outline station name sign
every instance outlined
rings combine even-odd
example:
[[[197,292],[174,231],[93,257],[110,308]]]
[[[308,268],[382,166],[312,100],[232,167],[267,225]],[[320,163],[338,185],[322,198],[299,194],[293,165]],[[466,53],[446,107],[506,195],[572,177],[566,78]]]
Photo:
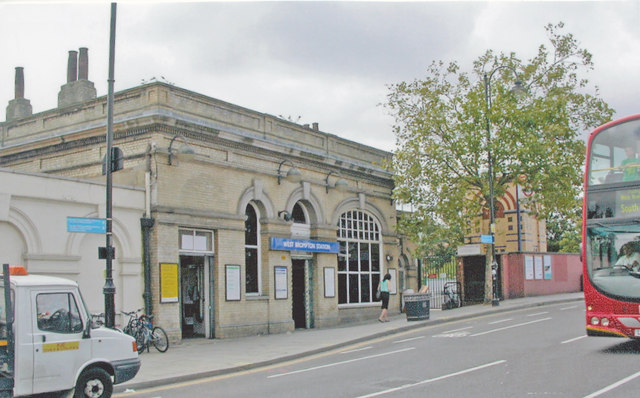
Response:
[[[339,246],[338,242],[317,241],[285,238],[271,237],[271,250],[300,251],[326,253],[339,253]]]

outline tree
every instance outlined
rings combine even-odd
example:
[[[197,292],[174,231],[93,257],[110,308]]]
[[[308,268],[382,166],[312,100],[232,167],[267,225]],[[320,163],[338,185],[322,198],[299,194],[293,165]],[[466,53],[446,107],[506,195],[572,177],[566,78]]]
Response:
[[[580,47],[573,35],[562,32],[564,24],[545,26],[550,46],[540,45],[535,57],[525,62],[518,58],[515,53],[497,54],[489,49],[475,61],[471,72],[464,72],[457,63],[432,62],[427,71],[427,78],[390,85],[386,106],[395,119],[394,129],[397,145],[392,167],[395,173],[395,198],[399,203],[412,205],[417,222],[401,223],[409,229],[401,231],[413,238],[418,238],[428,223],[427,231],[438,231],[451,240],[464,230],[467,222],[489,207],[488,154],[490,150],[493,161],[494,199],[502,196],[508,186],[521,176],[527,176],[521,187],[534,193],[529,204],[543,219],[552,213],[569,214],[581,205],[576,199],[581,186],[585,146],[579,135],[611,119],[613,111],[598,95],[598,89],[581,76],[593,68],[592,55]],[[495,72],[491,81],[490,107],[485,103],[483,74]],[[492,297],[490,262],[485,271],[485,302]],[[525,84],[526,93],[520,98],[510,91],[517,78]],[[492,137],[490,142],[486,135],[487,117],[490,125]]]
[[[546,220],[547,232],[547,249],[549,252],[572,253],[577,253],[580,251],[581,235],[581,209],[577,207],[572,214],[565,214],[553,213],[548,216]]]

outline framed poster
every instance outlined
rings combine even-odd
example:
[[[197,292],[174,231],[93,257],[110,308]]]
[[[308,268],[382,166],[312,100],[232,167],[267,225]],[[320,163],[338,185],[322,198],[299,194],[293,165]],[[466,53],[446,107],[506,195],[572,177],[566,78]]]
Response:
[[[542,257],[538,256],[534,256],[535,264],[535,279],[543,279],[543,274]]]
[[[543,257],[544,261],[544,265],[543,263],[544,271],[544,279],[549,280],[553,279],[552,264],[552,259],[550,255],[546,255]]]
[[[324,297],[327,298],[335,297],[335,268],[325,267],[324,270]]]
[[[241,286],[240,279],[241,281],[240,265],[236,265],[226,264],[225,269],[226,301],[239,301],[241,298]]]
[[[526,254],[525,259],[525,279],[528,280],[533,280],[534,278],[534,272],[533,257]]]
[[[160,303],[173,303],[179,301],[179,284],[178,263],[160,263]]]
[[[391,276],[391,279],[388,284],[389,292],[389,294],[396,294],[397,292],[397,276],[396,269],[389,269],[388,271]]]
[[[275,295],[275,299],[288,299],[288,291],[287,268],[284,266],[274,266],[274,277]]]

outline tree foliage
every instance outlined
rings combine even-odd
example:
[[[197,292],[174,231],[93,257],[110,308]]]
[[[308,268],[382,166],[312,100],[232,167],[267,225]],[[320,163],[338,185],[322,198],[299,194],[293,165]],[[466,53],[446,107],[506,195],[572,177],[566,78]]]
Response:
[[[585,144],[579,135],[611,119],[613,111],[599,96],[597,87],[592,87],[583,75],[593,68],[592,55],[581,47],[573,35],[563,32],[563,23],[545,26],[550,44],[540,45],[534,57],[523,62],[515,53],[503,54],[488,50],[475,61],[470,72],[463,71],[457,62],[434,61],[428,68],[426,78],[390,85],[386,106],[395,119],[394,130],[397,142],[393,163],[396,180],[395,196],[399,203],[411,205],[412,218],[399,223],[404,233],[426,246],[431,242],[447,240],[452,244],[458,244],[467,221],[479,214],[489,201],[488,154],[493,158],[494,198],[501,197],[509,185],[521,176],[527,177],[520,186],[535,193],[531,198],[540,217],[545,218],[555,212],[571,219],[581,204],[576,199],[581,188]],[[525,95],[518,97],[511,90],[517,78],[526,88]],[[490,103],[486,103],[484,76],[489,77]],[[490,141],[487,132],[487,119],[491,130]]]

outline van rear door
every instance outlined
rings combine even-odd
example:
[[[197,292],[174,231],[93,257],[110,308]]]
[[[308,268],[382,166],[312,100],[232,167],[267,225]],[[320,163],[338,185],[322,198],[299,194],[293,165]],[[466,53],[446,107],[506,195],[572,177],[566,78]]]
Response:
[[[84,320],[81,315],[81,301],[76,290],[63,288],[54,290],[36,290],[31,293],[32,307],[36,310],[33,316],[33,350],[34,356],[33,393],[48,392],[69,389],[74,386],[76,373],[79,368],[90,357],[91,349],[91,339],[83,339]]]

